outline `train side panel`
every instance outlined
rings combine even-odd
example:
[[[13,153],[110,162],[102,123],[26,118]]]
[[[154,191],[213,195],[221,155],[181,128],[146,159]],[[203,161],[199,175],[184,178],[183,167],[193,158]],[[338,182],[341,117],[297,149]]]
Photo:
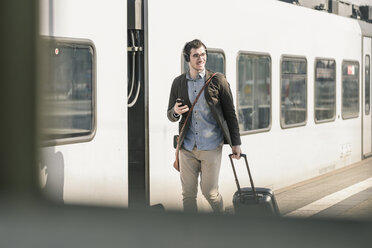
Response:
[[[168,209],[182,209],[182,200],[179,173],[172,168],[174,158],[173,135],[178,134],[178,123],[171,123],[166,116],[170,89],[173,79],[182,72],[182,49],[186,41],[199,38],[210,48],[220,49],[225,53],[226,72],[238,112],[238,56],[243,53],[266,54],[271,60],[271,120],[269,129],[264,132],[242,134],[242,150],[248,155],[256,185],[278,189],[361,160],[361,96],[359,96],[359,114],[354,118],[344,119],[342,109],[342,64],[346,61],[359,63],[359,88],[361,80],[361,32],[358,23],[354,20],[275,1],[235,1],[227,6],[224,0],[210,1],[182,1],[160,0],[148,2],[148,85],[149,107],[150,205],[161,203]],[[41,184],[54,192],[54,198],[69,203],[103,204],[128,207],[128,168],[127,113],[127,42],[126,1],[53,1],[41,0],[41,34],[47,36],[89,40],[94,45],[96,64],[96,119],[95,132],[93,140],[43,147],[40,165]],[[281,122],[281,61],[287,57],[298,57],[306,60],[307,82],[307,117],[305,125],[283,129]],[[336,113],[333,121],[322,123],[314,123],[314,82],[315,60],[320,58],[331,59],[336,62]],[[220,190],[224,198],[225,206],[231,205],[235,184],[227,155],[232,151],[225,145],[220,176]],[[198,199],[201,210],[210,211],[209,206],[200,193]],[[244,185],[246,173],[242,165],[238,170]]]
[[[41,18],[40,25],[40,34],[46,36],[57,37],[80,39],[87,39],[95,45],[96,69],[96,118],[95,135],[91,141],[45,147],[41,149],[41,183],[48,186],[45,190],[51,194],[56,200],[62,200],[67,203],[102,204],[116,206],[128,206],[127,127],[127,115],[126,96],[127,76],[126,45],[127,41],[126,26],[126,2],[116,0],[104,1],[77,1],[69,0],[53,1],[41,0],[40,5]]]
[[[226,56],[226,75],[231,87],[237,109],[237,56],[241,51],[269,54],[271,59],[272,101],[271,127],[269,131],[242,136],[242,150],[248,155],[256,185],[278,189],[361,160],[361,125],[360,112],[358,118],[342,119],[342,109],[341,66],[344,60],[360,61],[361,45],[360,29],[357,23],[353,20],[275,1],[235,1],[229,5],[222,1],[197,1],[177,2],[164,0],[149,3],[149,94],[150,109],[149,113],[150,127],[150,196],[151,204],[162,203],[168,208],[181,208],[182,200],[179,173],[172,168],[174,153],[172,136],[177,133],[178,124],[170,122],[166,116],[170,89],[173,79],[181,73],[181,53],[185,42],[197,38],[201,39],[208,47],[222,49]],[[304,126],[282,129],[280,122],[280,90],[281,60],[285,56],[301,56],[307,60],[307,120]],[[335,121],[315,125],[314,118],[314,58],[328,58],[336,60],[337,96]],[[231,205],[232,196],[236,188],[227,155],[232,151],[227,145],[224,149],[220,177],[220,190],[227,206]],[[202,209],[209,210],[208,205],[201,195],[198,199]],[[243,166],[238,172],[244,177],[246,173]],[[164,5],[168,10],[165,16],[163,9]]]

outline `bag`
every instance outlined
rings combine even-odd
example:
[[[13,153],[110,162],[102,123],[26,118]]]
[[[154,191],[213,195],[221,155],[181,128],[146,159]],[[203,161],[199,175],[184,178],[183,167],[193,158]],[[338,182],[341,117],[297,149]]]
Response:
[[[178,146],[179,135],[174,135],[173,140],[173,145],[176,150],[175,159],[173,166],[178,172],[179,170],[179,157],[178,159],[179,154],[177,153],[179,153]]]
[[[210,83],[212,79],[217,73],[213,73],[213,74],[206,82],[198,94],[190,109],[189,110],[184,123],[181,129],[180,134],[182,133],[190,116],[195,105],[201,94],[208,84]],[[174,136],[174,145],[176,141],[176,145],[175,160],[172,166],[178,171],[180,171],[179,160],[179,145],[178,141],[179,139],[179,135],[176,139],[176,137],[178,135]]]
[[[280,216],[280,212],[276,201],[275,196],[272,190],[268,188],[255,187],[254,191],[253,190],[251,187],[243,187],[240,191],[236,191],[233,196],[233,203],[235,214],[246,214],[255,215],[257,214],[273,216]],[[255,190],[255,195],[253,194]]]
[[[269,215],[280,216],[280,212],[273,192],[271,189],[265,188],[257,188],[254,186],[252,177],[250,171],[246,154],[241,154],[245,161],[251,186],[249,187],[241,188],[238,180],[234,164],[232,158],[232,154],[229,155],[238,191],[234,192],[233,199],[233,204],[236,214],[262,214]]]
[[[176,150],[177,147],[177,144],[179,139],[179,135],[174,135],[173,140],[173,146]]]
[[[177,146],[175,154],[175,162],[174,160],[173,167],[178,171],[180,171],[179,162],[179,151],[178,146]]]

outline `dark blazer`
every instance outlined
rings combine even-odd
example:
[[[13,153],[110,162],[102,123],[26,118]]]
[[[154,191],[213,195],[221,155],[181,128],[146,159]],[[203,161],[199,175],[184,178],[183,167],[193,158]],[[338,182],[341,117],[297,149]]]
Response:
[[[205,98],[210,108],[212,113],[223,133],[225,138],[224,143],[232,146],[241,145],[239,128],[231,91],[229,84],[223,74],[217,73],[204,91]],[[178,121],[180,117],[174,117],[174,107],[177,98],[183,99],[190,109],[192,105],[189,99],[186,73],[185,73],[174,79],[171,89],[169,100],[167,115],[169,120],[173,122]],[[191,116],[186,124],[185,129],[179,136],[179,143],[181,147],[187,131],[191,120]],[[188,113],[184,113],[179,124],[179,132],[180,132]],[[206,69],[206,81],[212,76],[213,72]]]

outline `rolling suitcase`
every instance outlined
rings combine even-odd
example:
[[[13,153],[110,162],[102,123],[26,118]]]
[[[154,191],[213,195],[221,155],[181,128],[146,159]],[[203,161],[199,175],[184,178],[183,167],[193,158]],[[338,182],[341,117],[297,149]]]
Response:
[[[233,203],[234,209],[236,214],[259,214],[279,216],[280,214],[276,200],[274,194],[271,189],[267,188],[254,187],[253,180],[250,171],[246,154],[241,154],[245,161],[250,181],[251,187],[247,187],[241,188],[237,176],[234,164],[232,158],[232,154],[229,155],[235,179],[238,190],[234,193],[233,198]]]

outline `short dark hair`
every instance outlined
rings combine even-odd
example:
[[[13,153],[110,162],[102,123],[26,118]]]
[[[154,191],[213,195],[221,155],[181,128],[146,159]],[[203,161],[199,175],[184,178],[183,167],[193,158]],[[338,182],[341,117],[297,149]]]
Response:
[[[184,58],[186,62],[190,62],[190,57],[191,49],[197,49],[203,46],[207,52],[207,47],[205,45],[202,41],[198,39],[194,39],[194,40],[187,42],[184,47],[183,52]]]

